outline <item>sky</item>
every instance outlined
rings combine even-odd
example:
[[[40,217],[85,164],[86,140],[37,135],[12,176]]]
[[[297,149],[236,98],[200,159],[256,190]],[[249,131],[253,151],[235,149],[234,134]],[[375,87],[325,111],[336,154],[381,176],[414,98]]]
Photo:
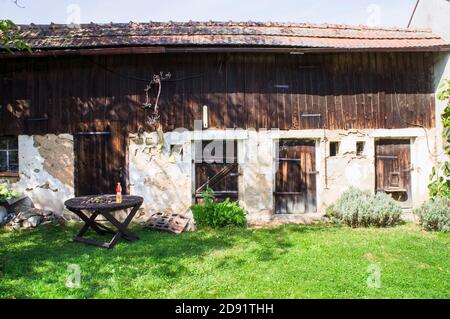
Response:
[[[406,27],[416,1],[414,0],[279,0],[135,0],[17,0],[18,5],[14,4],[14,0],[0,0],[0,18],[10,19],[17,24],[27,24],[32,22],[37,24],[60,23],[87,23],[91,22],[102,23],[114,22],[179,21],[230,21],[261,21],[327,23],[380,26],[393,26]]]

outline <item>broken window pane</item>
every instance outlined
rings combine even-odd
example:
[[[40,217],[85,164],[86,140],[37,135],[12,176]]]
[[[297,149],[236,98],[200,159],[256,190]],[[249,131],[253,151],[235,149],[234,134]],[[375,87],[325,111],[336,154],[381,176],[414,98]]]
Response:
[[[3,171],[7,171],[7,156],[6,151],[1,151],[0,149],[0,172]]]
[[[362,156],[364,152],[365,142],[361,141],[358,141],[356,144],[356,153],[358,156]]]
[[[0,172],[18,172],[18,144],[17,137],[8,136],[0,137]]]
[[[6,138],[0,137],[0,150],[6,150],[8,147],[8,139]]]
[[[333,157],[338,155],[339,151],[339,142],[330,142],[330,157]]]
[[[12,136],[9,140],[8,147],[11,150],[17,150],[18,148],[18,139],[13,137]]]

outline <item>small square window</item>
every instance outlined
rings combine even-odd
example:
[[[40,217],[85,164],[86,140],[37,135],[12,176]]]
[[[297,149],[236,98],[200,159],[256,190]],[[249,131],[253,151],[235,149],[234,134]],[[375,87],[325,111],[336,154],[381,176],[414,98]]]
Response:
[[[174,161],[178,162],[183,160],[183,145],[171,145],[170,147],[171,149],[170,154],[170,158]]]
[[[362,156],[364,152],[365,144],[366,143],[362,141],[358,141],[356,144],[356,155],[358,156]]]
[[[330,142],[330,147],[329,151],[330,157],[334,157],[338,155],[339,153],[339,147],[340,143],[338,142]]]
[[[17,137],[9,136],[0,136],[0,172],[18,172],[18,144]]]

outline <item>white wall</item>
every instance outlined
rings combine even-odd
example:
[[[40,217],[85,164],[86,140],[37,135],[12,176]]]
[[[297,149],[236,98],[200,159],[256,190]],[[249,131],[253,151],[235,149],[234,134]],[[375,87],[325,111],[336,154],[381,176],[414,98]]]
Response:
[[[430,28],[449,42],[450,42],[450,2],[446,0],[420,0],[417,9],[414,15],[411,23],[411,27],[424,28]]]
[[[420,0],[415,13],[412,19],[410,27],[415,28],[430,28],[435,33],[441,36],[450,44],[450,2],[445,0]],[[450,79],[450,52],[444,52],[435,55],[434,74],[434,84],[436,91],[439,84],[445,79]],[[438,132],[442,132],[443,126],[439,116],[443,111],[446,105],[446,103],[436,98],[436,113],[437,117],[436,125]],[[445,159],[444,151],[442,147],[438,147],[438,159],[441,161]],[[437,135],[437,145],[441,146],[443,145],[441,133]]]
[[[320,130],[282,131],[277,130],[271,131],[261,130],[257,132],[253,130],[235,132],[216,130],[202,131],[199,137],[191,131],[174,139],[174,133],[170,132],[164,134],[164,150],[157,150],[156,133],[145,133],[140,137],[132,136],[130,146],[130,173],[131,193],[145,197],[144,205],[147,215],[159,211],[179,213],[189,213],[189,207],[193,202],[192,194],[195,184],[193,157],[195,150],[193,140],[234,139],[238,140],[238,157],[240,166],[239,191],[240,204],[249,212],[249,220],[255,224],[263,224],[267,222],[310,222],[323,214],[327,206],[334,202],[345,190],[352,186],[374,192],[375,182],[375,172],[374,147],[376,139],[389,138],[402,138],[411,140],[411,163],[414,169],[411,173],[412,191],[412,206],[417,207],[428,198],[428,177],[433,165],[436,134],[436,129],[425,130],[420,128],[408,128],[410,129],[346,130],[324,131]],[[278,139],[316,139],[316,168],[319,172],[317,176],[317,200],[318,214],[286,215],[273,215],[274,198],[276,146]],[[338,156],[331,158],[327,157],[327,169],[325,175],[325,148],[330,140],[339,141],[341,145]],[[183,145],[183,156],[170,156],[170,145]],[[365,141],[365,149],[362,155],[356,154],[356,141]],[[324,132],[328,140],[324,141]]]
[[[239,199],[241,204],[249,213],[249,220],[254,224],[294,222],[309,222],[320,217],[328,205],[332,203],[350,186],[373,191],[375,183],[374,144],[378,138],[406,138],[411,140],[411,161],[414,168],[412,172],[412,203],[415,208],[427,199],[427,182],[433,163],[433,151],[435,147],[436,129],[424,130],[420,128],[411,129],[345,130],[326,131],[320,130],[300,130],[296,131],[262,130],[258,131],[250,130],[210,130],[198,132],[168,132],[164,134],[164,147],[159,150],[157,133],[145,133],[140,136],[130,135],[129,162],[130,184],[131,194],[144,196],[144,211],[147,216],[155,212],[171,212],[191,215],[189,209],[193,202],[192,194],[195,184],[195,179],[193,158],[195,151],[194,142],[202,140],[233,139],[238,140],[238,158],[240,165],[239,188]],[[51,210],[59,214],[63,211],[63,201],[73,196],[73,171],[74,167],[73,138],[68,134],[58,135],[49,134],[44,136],[19,136],[19,168],[20,178],[9,181],[13,187],[32,198],[37,207]],[[314,139],[316,143],[317,197],[318,213],[297,215],[273,215],[276,164],[276,146],[279,139]],[[341,142],[338,157],[326,158],[325,149],[331,140]],[[362,155],[356,154],[356,141],[366,141],[365,150]],[[182,155],[171,152],[172,145],[180,145],[183,150]]]
[[[59,215],[63,213],[64,207],[64,201],[74,196],[74,168],[73,137],[68,134],[55,135],[50,134],[43,136],[33,136],[21,135],[18,137],[19,157],[19,178],[2,178],[0,182],[5,182],[25,196],[29,196],[37,208],[50,210]]]

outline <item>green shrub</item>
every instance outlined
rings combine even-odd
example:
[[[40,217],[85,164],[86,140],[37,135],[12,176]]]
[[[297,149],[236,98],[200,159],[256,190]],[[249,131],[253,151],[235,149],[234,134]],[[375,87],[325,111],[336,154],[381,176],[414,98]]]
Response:
[[[0,201],[5,201],[14,198],[19,197],[20,194],[18,192],[10,190],[7,186],[6,184],[0,184]]]
[[[432,198],[439,197],[450,197],[450,161],[446,161],[442,163],[438,163],[435,168],[434,166],[430,178],[430,184],[428,185],[430,197]],[[443,127],[442,134],[444,143],[443,147],[446,155],[450,156],[450,79],[446,79],[439,87],[438,98],[442,101],[447,101],[447,104],[441,116]]]
[[[223,202],[218,203],[214,202],[214,197],[210,188],[208,188],[202,195],[203,199],[202,203],[194,205],[191,207],[196,224],[200,227],[208,226],[214,228],[219,228],[227,226],[235,226],[242,227],[246,226],[246,213],[244,209],[240,207],[237,202],[231,202],[228,198]]]
[[[427,230],[434,230],[446,232],[450,231],[450,199],[443,197],[437,197],[426,202],[414,211],[415,214],[419,216],[419,222],[422,227]]]
[[[334,222],[345,224],[352,227],[365,227],[369,226],[384,227],[396,225],[399,222],[402,211],[401,207],[389,196],[383,193],[372,194],[371,192],[363,191],[351,187],[348,191],[344,192],[340,198],[332,205],[327,208],[326,215],[331,218]]]

